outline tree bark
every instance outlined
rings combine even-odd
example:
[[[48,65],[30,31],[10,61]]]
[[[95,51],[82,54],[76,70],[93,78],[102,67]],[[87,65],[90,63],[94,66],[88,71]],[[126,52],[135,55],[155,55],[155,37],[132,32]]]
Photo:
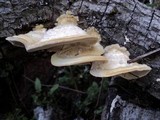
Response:
[[[1,27],[0,30],[0,37],[4,38],[12,35],[26,32],[30,30],[36,24],[42,23],[48,28],[54,26],[55,19],[62,13],[64,13],[67,9],[71,10],[74,14],[79,16],[80,20],[80,27],[86,28],[89,26],[94,26],[100,31],[102,38],[102,45],[104,46],[112,44],[117,43],[127,48],[131,54],[130,58],[134,58],[147,52],[156,49],[160,47],[160,11],[149,7],[141,3],[136,0],[95,0],[91,1],[83,0],[78,0],[71,2],[64,0],[59,1],[55,0],[25,0],[21,1],[17,0],[9,1],[11,0],[2,0],[0,3],[0,15],[1,13],[0,22]],[[158,81],[160,77],[160,57],[158,53],[139,61],[142,63],[147,64],[152,67],[152,71],[147,76],[134,81],[127,81],[120,78],[112,79],[110,83],[110,87],[108,92],[108,96],[106,100],[106,105],[102,116],[102,120],[113,119],[113,120],[120,119],[120,120],[144,118],[147,114],[150,116],[145,118],[147,119],[154,118],[158,120],[158,116],[160,113],[157,109],[160,109],[159,101],[160,103],[160,82]],[[114,102],[115,106],[111,106]],[[4,42],[3,38],[2,40],[0,42]],[[136,117],[131,117],[134,115]]]

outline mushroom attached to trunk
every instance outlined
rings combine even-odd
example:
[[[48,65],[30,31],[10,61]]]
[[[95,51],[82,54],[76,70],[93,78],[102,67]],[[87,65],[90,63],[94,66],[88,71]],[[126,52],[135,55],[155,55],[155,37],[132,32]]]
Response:
[[[132,79],[136,79],[144,76],[148,74],[151,69],[150,67],[144,64],[132,63],[129,64],[127,61],[129,60],[129,56],[130,54],[125,47],[121,47],[117,44],[116,44],[105,47],[105,51],[104,56],[106,57],[107,61],[103,61],[93,62],[90,72],[93,76],[98,77],[107,77],[116,76],[120,76],[124,78],[129,80]]]
[[[42,38],[46,31],[46,27],[45,29],[43,25],[36,25],[34,29],[33,27],[33,31],[31,31],[25,34],[21,34],[16,36],[16,35],[11,37],[7,37],[6,40],[7,40],[12,44],[15,46],[21,47],[25,47],[28,52],[28,47],[29,49],[30,45],[36,44],[35,43],[40,41],[41,37]]]
[[[57,66],[66,66],[73,65],[84,64],[89,63],[95,61],[106,61],[106,58],[103,56],[101,56],[104,52],[103,46],[100,45],[101,38],[99,33],[98,32],[94,27],[91,27],[86,30],[87,34],[95,37],[98,38],[98,42],[97,43],[93,45],[92,43],[91,45],[84,43],[76,43],[68,45],[64,45],[62,49],[57,52],[53,55],[52,54],[51,61],[52,65]]]
[[[90,27],[86,29],[86,33],[91,36],[96,37],[98,42],[102,41],[101,40],[101,37],[97,29],[93,27]],[[62,49],[64,45],[60,45],[62,46],[57,46],[47,49],[48,52],[56,52],[62,50]],[[72,44],[74,47],[74,45],[78,46],[79,43],[82,45],[79,45],[82,47],[85,46],[83,47],[87,46],[89,46],[87,47],[94,45],[92,44],[84,43],[81,44],[82,43],[80,42],[76,43],[78,44]],[[87,42],[87,41],[86,40],[86,42]]]
[[[104,50],[102,46],[98,43],[94,44],[96,45],[91,46],[87,46],[83,44],[79,43],[75,43],[77,44],[65,45],[62,50],[57,52],[53,55],[52,54],[51,61],[52,65],[57,66],[66,66],[82,64],[91,62],[96,61],[105,61],[106,59],[105,57],[101,56],[104,52]]]
[[[60,46],[66,44],[77,43],[77,42],[81,43],[90,44],[95,44],[98,40],[98,38],[94,36],[90,35],[85,31],[81,29],[81,28],[77,26],[78,19],[79,18],[72,15],[71,12],[67,11],[66,14],[61,15],[58,19],[57,17],[57,26],[51,29],[47,30],[46,29],[42,27],[29,32],[29,33],[19,35],[6,38],[6,40],[10,41],[13,45],[19,45],[19,43],[21,43],[25,45],[27,51],[30,52],[36,51],[39,50],[51,48],[55,46]]]

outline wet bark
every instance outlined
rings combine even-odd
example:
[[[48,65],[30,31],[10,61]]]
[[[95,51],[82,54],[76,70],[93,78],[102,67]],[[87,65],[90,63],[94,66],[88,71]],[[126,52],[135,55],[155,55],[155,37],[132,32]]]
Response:
[[[3,38],[16,34],[28,32],[31,28],[37,24],[42,23],[48,28],[54,26],[55,19],[62,13],[69,9],[76,15],[78,15],[80,19],[79,23],[81,27],[86,28],[89,26],[95,26],[100,32],[102,36],[102,45],[104,46],[116,43],[126,47],[131,53],[131,58],[138,56],[152,50],[160,47],[160,11],[149,7],[141,3],[136,0],[102,0],[98,1],[94,0],[90,2],[86,0],[78,0],[74,2],[70,1],[63,0],[59,1],[55,0],[25,0],[21,1],[17,0],[0,0],[0,26],[0,38]],[[133,81],[127,81],[120,78],[117,78],[111,81],[105,108],[103,113],[102,120],[113,119],[131,119],[134,114],[134,119],[146,117],[145,119],[153,118],[158,119],[160,105],[158,105],[160,101],[160,84],[158,80],[160,77],[160,57],[158,53],[139,61],[143,63],[147,64],[153,68],[149,75],[140,79]],[[119,96],[117,100],[113,109],[111,111],[111,105],[113,105],[113,101],[118,94]],[[11,47],[8,43],[1,39],[0,42],[4,43],[2,47],[7,46]],[[6,54],[11,54],[12,53],[7,52]],[[147,113],[149,117],[146,116]],[[155,114],[154,118],[152,116]],[[124,113],[128,112],[128,114]]]

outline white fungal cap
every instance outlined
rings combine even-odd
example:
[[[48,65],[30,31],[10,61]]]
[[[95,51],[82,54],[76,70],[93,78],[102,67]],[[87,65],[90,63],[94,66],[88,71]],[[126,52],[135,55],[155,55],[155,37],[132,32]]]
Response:
[[[101,41],[101,37],[97,29],[93,27],[90,27],[86,29],[86,33],[84,34],[88,33],[87,34],[93,37],[98,38],[96,39],[100,42]],[[61,50],[64,45],[59,46],[61,45],[53,47],[47,50],[50,52],[56,52],[60,50]],[[89,44],[83,43],[81,45],[86,46],[90,46],[93,44]],[[78,44],[81,43],[80,41]],[[86,42],[87,42],[87,41],[86,40]],[[89,41],[89,43],[90,43],[90,42]],[[74,45],[75,45],[75,44],[74,43]]]
[[[45,41],[54,40],[66,37],[74,36],[75,38],[78,34],[78,36],[83,36],[88,34],[83,30],[77,26],[73,24],[67,24],[65,25],[60,25],[52,29],[50,29],[46,32],[41,40],[41,41]]]
[[[78,17],[73,16],[71,13],[72,12],[67,11],[66,14],[61,15],[58,19],[57,17],[57,26],[51,29],[47,30],[45,28],[41,27],[37,27],[28,33],[10,37],[6,38],[6,40],[10,41],[13,45],[17,45],[18,46],[17,42],[20,43],[24,44],[25,47],[28,52],[31,52],[39,50],[46,49],[67,44],[75,43],[79,42],[80,43],[84,43],[89,45],[94,44],[98,41],[99,38],[96,36],[86,32],[79,27],[77,25]]]
[[[78,44],[65,45],[61,51],[59,51],[53,55],[52,54],[51,61],[52,65],[57,66],[67,66],[81,64],[87,63],[95,61],[104,61],[106,60],[105,57],[104,57],[100,55],[104,53],[104,50],[102,46],[98,43],[94,44],[96,45],[90,46],[85,46],[84,44],[76,43]]]
[[[105,49],[105,53],[104,56],[106,57],[107,61],[105,62],[97,61],[99,62],[93,62],[92,65],[90,72],[93,76],[100,77],[108,77],[115,76],[117,75],[122,77],[126,79],[136,79],[144,76],[149,73],[149,72],[151,69],[150,67],[144,64],[132,63],[128,64],[127,62],[129,59],[129,55],[130,55],[126,48],[122,47],[121,48],[118,44],[114,44],[114,45],[107,46]]]

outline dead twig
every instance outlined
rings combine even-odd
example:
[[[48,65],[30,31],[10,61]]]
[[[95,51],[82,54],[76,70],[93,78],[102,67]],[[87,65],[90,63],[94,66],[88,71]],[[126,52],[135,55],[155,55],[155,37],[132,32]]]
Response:
[[[146,57],[151,55],[160,51],[160,48],[159,48],[155,50],[154,50],[139,56],[133,59],[127,61],[128,63],[132,63],[140,60]]]
[[[70,88],[63,86],[59,85],[59,88],[71,91],[76,92],[82,94],[87,94],[87,93],[82,91]],[[31,79],[24,75],[23,77],[27,80],[33,83],[34,83],[34,80]],[[54,85],[50,85],[42,84],[42,86],[47,87],[52,87]]]

